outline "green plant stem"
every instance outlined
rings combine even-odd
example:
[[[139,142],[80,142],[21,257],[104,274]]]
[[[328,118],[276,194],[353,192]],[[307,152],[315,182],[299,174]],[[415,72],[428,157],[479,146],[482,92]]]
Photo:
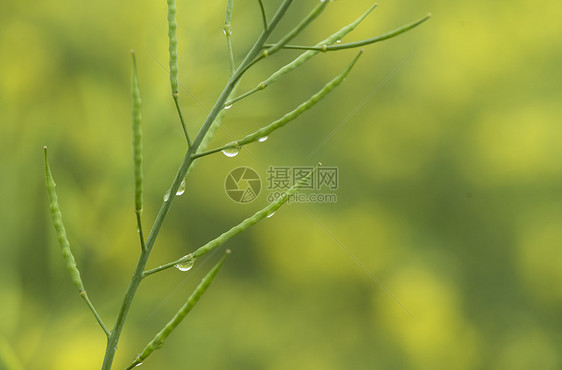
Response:
[[[83,284],[79,270],[77,267],[75,259],[70,248],[70,244],[68,240],[63,222],[57,195],[55,188],[56,187],[48,161],[47,148],[45,145],[44,150],[45,174],[46,186],[50,203],[50,212],[60,246],[62,255],[66,266],[70,274],[73,283],[78,290],[80,295],[96,319],[98,323],[108,338],[111,334],[105,325],[89,298]]]
[[[79,293],[81,297],[85,302],[88,307],[94,316],[96,320],[104,332],[107,338],[109,338],[111,334],[110,332],[105,325],[102,319],[95,308],[93,304],[90,300],[88,296],[86,291],[84,290]]]
[[[141,248],[141,251],[146,251],[146,246],[144,238],[144,234],[142,225],[142,221],[141,214],[137,212],[136,214],[137,226],[137,231],[138,231]]]
[[[148,343],[144,349],[126,369],[129,370],[142,363],[153,352],[161,347],[163,343],[174,329],[176,329],[186,316],[194,307],[213,281],[224,262],[228,254],[230,254],[230,250],[227,250],[223,256],[219,261],[202,280],[193,293],[189,297],[186,302],[177,312],[174,316],[154,338]]]
[[[324,52],[336,51],[360,47],[368,45],[393,38],[414,28],[420,25],[431,18],[433,14],[429,13],[423,18],[419,20],[403,26],[396,29],[375,37],[359,41],[335,45],[310,46],[290,45],[285,45],[281,48],[287,49],[310,50],[314,50]],[[277,44],[266,44],[265,47],[272,47]]]
[[[263,4],[262,0],[258,0],[259,5],[262,18],[263,26],[264,30],[267,30],[269,27],[266,14],[265,8]]]
[[[242,99],[256,92],[264,89],[268,86],[275,82],[284,75],[294,70],[322,51],[320,50],[307,50],[292,61],[278,70],[265,80],[259,83],[258,86],[236,98],[230,100],[225,103],[225,106],[229,106]],[[369,9],[353,22],[343,27],[335,33],[330,36],[316,45],[316,47],[320,47],[331,45],[342,39],[346,35],[355,29],[379,4],[374,3]],[[272,48],[276,45],[269,44]]]
[[[244,145],[254,142],[259,141],[259,139],[267,136],[274,131],[284,126],[295,119],[303,113],[310,109],[336,87],[340,85],[349,73],[363,52],[362,49],[359,53],[347,67],[344,71],[329,82],[319,91],[306,101],[290,112],[289,112],[279,119],[247,136],[240,140],[226,144],[221,147],[195,154],[192,158],[198,158],[216,153],[227,149],[236,148],[240,148]]]
[[[146,242],[146,251],[141,251],[138,261],[132,276],[110,337],[107,344],[102,370],[110,370],[113,362],[118,342],[132,302],[141,280],[150,253],[163,223],[169,211],[180,185],[193,161],[192,156],[198,149],[206,134],[220,112],[224,108],[224,103],[242,76],[246,69],[246,65],[252,61],[259,53],[267,39],[280,21],[294,0],[284,0],[271,21],[268,29],[264,30],[248,53],[239,67],[229,80],[195,138],[192,145],[189,147],[171,186],[169,198],[163,202]]]
[[[189,148],[192,144],[187,128],[179,103],[179,93],[178,95],[177,93],[173,95],[173,98],[175,105],[185,137]]]

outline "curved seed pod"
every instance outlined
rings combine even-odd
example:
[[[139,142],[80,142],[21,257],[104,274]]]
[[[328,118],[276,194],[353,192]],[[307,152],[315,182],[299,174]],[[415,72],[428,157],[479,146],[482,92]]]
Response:
[[[45,168],[46,186],[50,202],[50,210],[51,216],[56,232],[65,264],[71,276],[73,283],[78,289],[80,293],[85,292],[85,289],[81,279],[80,273],[76,265],[76,262],[70,248],[70,246],[63,223],[57,196],[55,189],[55,183],[48,162],[47,151],[47,147],[44,147]]]
[[[279,119],[249,135],[240,140],[226,144],[224,146],[207,151],[198,153],[192,156],[193,158],[197,158],[212,154],[229,149],[240,149],[242,145],[258,141],[261,141],[274,131],[284,126],[299,116],[306,111],[310,109],[336,87],[340,85],[349,73],[363,52],[362,49],[359,53],[341,74],[337,76],[329,82],[318,92],[305,102],[301,104],[296,108]]]
[[[178,92],[178,75],[177,52],[177,38],[176,5],[175,0],[167,0],[168,10],[168,25],[169,47],[169,56],[170,78],[172,94],[177,96]]]
[[[134,361],[127,369],[131,369],[141,363],[153,352],[161,347],[163,343],[170,334],[181,322],[185,317],[193,308],[208,288],[222,266],[227,256],[230,252],[228,249],[225,254],[221,259],[209,272],[202,280],[195,290],[190,296],[184,305],[179,309],[175,315],[155,337],[151,340],[140,354],[136,357]]]
[[[288,201],[289,197],[293,195],[301,186],[305,184],[316,171],[318,167],[318,165],[307,175],[302,178],[283,194],[274,202],[257,212],[252,216],[246,219],[239,224],[222,234],[220,236],[201,247],[191,254],[193,258],[197,258],[204,254],[209,252],[218,247],[234,236],[240,233],[265,218],[272,215],[275,212],[284,204]]]
[[[265,87],[273,83],[285,74],[295,69],[319,53],[322,50],[309,50],[298,57],[291,62],[280,69],[260,84]],[[338,31],[316,45],[318,47],[328,46],[334,44],[337,40],[341,40],[346,35],[355,29],[368,15],[372,11],[379,5],[375,4],[370,8],[356,20],[350,24],[342,28]]]
[[[272,132],[284,126],[291,121],[295,119],[303,113],[311,108],[336,87],[340,85],[349,73],[363,52],[362,50],[359,53],[341,74],[337,76],[329,82],[318,92],[305,102],[301,104],[294,110],[286,114],[281,118],[253,133],[248,135],[242,139],[238,141],[238,145],[243,145],[257,141],[267,136]]]
[[[429,13],[421,19],[411,23],[407,24],[378,36],[371,38],[353,42],[335,45],[318,47],[319,46],[284,45],[283,48],[285,49],[316,50],[325,52],[349,49],[368,45],[393,38],[414,28],[420,25],[431,18],[433,14]]]
[[[311,50],[307,50],[288,64],[282,67],[265,80],[261,82],[254,88],[236,97],[225,102],[224,106],[229,106],[265,88],[275,82],[283,76],[297,68],[321,52],[325,51],[326,48],[340,40],[346,35],[355,29],[379,4],[375,4],[353,22],[342,28],[338,31],[319,43]],[[282,47],[282,43],[280,41],[278,44],[270,45],[266,45],[277,51],[275,48]],[[269,55],[269,49],[265,51],[265,55]],[[323,7],[314,10],[323,10]],[[310,21],[314,19],[313,17]]]
[[[132,61],[133,65],[132,80],[132,119],[133,141],[134,177],[135,175],[135,209],[137,214],[141,214],[143,209],[143,177],[142,164],[143,160],[142,147],[141,106],[142,102],[140,92],[137,70],[135,53],[132,50]]]

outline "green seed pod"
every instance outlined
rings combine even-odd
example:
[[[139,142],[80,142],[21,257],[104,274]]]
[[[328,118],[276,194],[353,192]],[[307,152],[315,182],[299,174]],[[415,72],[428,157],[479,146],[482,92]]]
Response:
[[[291,62],[280,69],[264,81],[261,83],[267,86],[273,83],[288,72],[290,72],[300,66],[320,52],[317,50],[308,50],[295,59]],[[377,4],[375,4],[352,23],[342,28],[338,31],[316,45],[318,47],[333,45],[337,40],[341,40],[346,35],[352,31],[366,18],[369,13],[377,7]]]
[[[170,78],[172,94],[177,96],[178,92],[178,75],[177,52],[177,38],[176,5],[175,0],[167,0],[168,8],[168,25],[169,47],[169,56]]]
[[[134,361],[129,367],[129,369],[141,363],[153,352],[161,347],[163,343],[169,335],[181,322],[185,317],[194,307],[213,281],[230,251],[228,249],[225,254],[221,259],[207,274],[202,280],[193,293],[189,297],[184,305],[179,309],[175,315],[165,326],[147,345],[141,353],[136,357]]]
[[[364,51],[360,51],[359,53],[341,74],[337,76],[329,82],[318,92],[305,102],[301,104],[294,110],[286,114],[281,118],[253,133],[248,135],[242,139],[238,141],[239,145],[244,145],[252,142],[263,141],[262,139],[266,137],[272,132],[284,126],[291,121],[295,119],[303,113],[311,108],[336,87],[342,83],[353,67],[362,53]]]
[[[134,177],[135,175],[135,209],[138,215],[142,213],[143,205],[143,172],[142,168],[143,156],[141,118],[142,120],[141,107],[142,102],[141,97],[136,62],[134,51],[132,51],[132,61],[133,65],[132,80],[132,119],[133,141]]]
[[[61,214],[55,189],[55,183],[48,162],[47,151],[47,147],[44,147],[45,166],[46,186],[50,202],[50,210],[51,216],[56,232],[61,249],[61,252],[67,268],[71,276],[72,281],[79,291],[81,293],[85,291],[78,268],[77,268],[75,259],[70,249],[70,244],[67,237]]]
[[[218,247],[234,236],[242,232],[251,226],[264,219],[264,218],[271,217],[282,205],[286,203],[290,196],[294,194],[302,185],[306,183],[309,179],[316,171],[318,167],[317,165],[309,174],[305,176],[296,183],[274,202],[269,205],[224,233],[215,239],[209,242],[196,250],[192,255],[195,258],[207,253]]]

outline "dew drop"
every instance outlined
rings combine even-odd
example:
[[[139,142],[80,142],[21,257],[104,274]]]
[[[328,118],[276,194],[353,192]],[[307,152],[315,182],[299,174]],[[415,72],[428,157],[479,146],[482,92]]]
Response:
[[[335,42],[337,43],[341,43],[341,39],[340,39]]]
[[[225,106],[224,109],[227,110],[231,108],[232,107],[232,103],[231,105]]]
[[[186,183],[185,178],[181,183],[176,193],[177,196],[184,194],[186,189]]]
[[[175,265],[175,266],[178,270],[183,271],[183,272],[188,271],[193,267],[196,259],[190,256],[189,255],[188,259],[181,263]]]
[[[170,190],[169,190],[164,194],[163,198],[164,202],[167,202],[169,199],[170,194]]]
[[[264,136],[260,138],[259,137],[258,142],[262,143],[260,142],[266,142],[264,141],[268,140],[269,137],[268,136]]]
[[[141,361],[140,363],[136,364],[135,367],[137,367],[143,364]]]
[[[267,218],[271,218],[275,213],[276,212],[272,212],[270,213],[265,217]]]
[[[236,143],[231,143],[229,144],[233,146],[222,150],[222,152],[225,156],[230,157],[235,157],[240,151],[240,145],[236,145]]]

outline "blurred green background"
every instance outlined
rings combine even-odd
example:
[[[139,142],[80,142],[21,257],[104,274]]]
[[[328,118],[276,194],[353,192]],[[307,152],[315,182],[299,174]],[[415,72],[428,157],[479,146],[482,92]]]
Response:
[[[268,203],[264,192],[253,204],[235,205],[224,193],[224,178],[231,169],[244,165],[256,169],[265,178],[268,166],[309,166],[319,161],[341,169],[337,204],[290,205],[226,244],[234,252],[206,295],[162,349],[145,362],[144,369],[562,369],[562,166],[561,159],[562,128],[562,30],[560,1],[384,1],[345,42],[376,35],[433,12],[433,19],[408,34],[370,47],[341,87],[288,127],[272,135],[266,144],[251,145],[233,159],[218,155],[202,160],[192,173],[186,194],[177,199],[157,242],[149,266],[157,266],[192,251]],[[4,0],[0,8],[0,241],[0,369],[100,369],[106,340],[78,295],[65,270],[49,216],[43,176],[42,145],[48,145],[65,224],[90,297],[108,325],[112,324],[138,255],[133,200],[130,119],[130,48],[137,50],[143,101],[145,161],[145,228],[149,228],[186,148],[170,95],[168,74],[158,63],[167,66],[166,1],[87,1],[41,0],[31,3]],[[192,133],[198,128],[229,76],[223,28],[225,1],[178,1],[180,81],[200,104],[182,90],[180,101]],[[281,116],[320,88],[349,62],[355,50],[321,55],[261,93],[233,106],[212,144],[217,145],[248,133]],[[217,259],[217,253],[187,274],[173,269],[145,280],[137,295],[117,353],[115,369],[124,368],[171,316]],[[297,42],[310,45],[353,20],[371,4],[368,0],[335,1]],[[233,23],[234,48],[238,62],[261,28],[256,1],[236,1]],[[298,53],[289,50],[263,62],[242,80],[242,90],[249,89]],[[317,3],[309,0],[295,2],[280,30],[289,28]],[[345,248],[417,319],[413,318],[346,253]],[[270,15],[280,1],[265,1]],[[313,152],[339,126],[331,138]]]

